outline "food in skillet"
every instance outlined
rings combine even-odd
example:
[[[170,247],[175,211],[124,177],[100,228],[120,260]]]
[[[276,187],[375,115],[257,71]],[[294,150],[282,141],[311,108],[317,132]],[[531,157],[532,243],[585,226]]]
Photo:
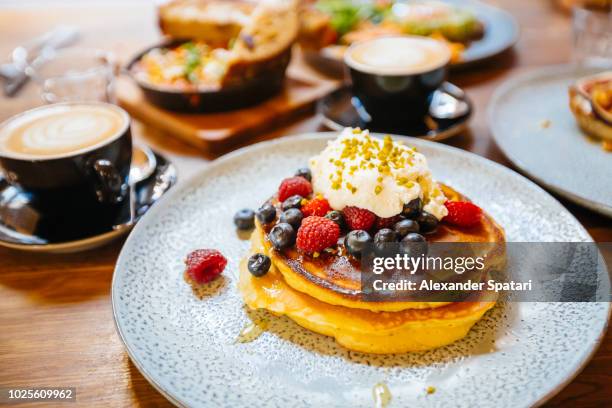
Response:
[[[300,43],[307,49],[320,49],[331,46],[345,46],[355,42],[387,35],[395,35],[404,34],[430,36],[447,42],[453,53],[453,61],[460,61],[462,52],[469,42],[482,36],[484,31],[483,25],[470,11],[446,3],[435,1],[365,0],[318,0],[303,3],[301,9]]]
[[[268,72],[286,68],[290,53],[290,49],[297,35],[298,25],[296,6],[292,1],[268,0],[253,4],[243,1],[205,1],[179,0],[160,7],[160,24],[162,31],[176,40],[172,45],[152,49],[143,55],[137,63],[132,66],[132,72],[138,80],[154,86],[187,90],[194,89],[216,89],[250,80]]]

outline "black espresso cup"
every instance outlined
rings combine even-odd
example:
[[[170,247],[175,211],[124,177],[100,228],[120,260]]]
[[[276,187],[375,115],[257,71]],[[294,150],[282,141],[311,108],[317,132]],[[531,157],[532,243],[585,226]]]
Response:
[[[114,223],[124,209],[129,193],[129,176],[132,153],[132,144],[129,115],[122,109],[114,105],[95,102],[72,102],[42,106],[17,115],[0,124],[0,175],[30,197],[30,204],[40,215],[36,218],[42,220],[36,229],[39,234],[50,237],[59,236],[77,239],[93,234],[107,231]]]
[[[443,42],[425,37],[411,36],[394,36],[374,39],[355,43],[347,49],[344,58],[351,79],[353,95],[358,99],[372,121],[400,123],[422,122],[427,114],[434,91],[439,88],[446,78],[448,64],[451,56],[448,48]]]

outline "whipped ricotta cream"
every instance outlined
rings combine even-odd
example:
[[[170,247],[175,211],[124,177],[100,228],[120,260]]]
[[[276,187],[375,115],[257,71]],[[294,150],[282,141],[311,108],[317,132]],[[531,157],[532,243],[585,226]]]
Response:
[[[438,185],[432,178],[425,156],[415,149],[393,141],[389,135],[382,140],[371,136],[367,130],[347,128],[334,140],[330,141],[325,149],[318,155],[311,158],[308,163],[312,173],[312,183],[315,194],[320,194],[327,199],[334,210],[341,210],[347,206],[354,206],[372,211],[379,217],[391,217],[401,213],[404,205],[419,196],[424,201],[424,210],[441,219],[448,214],[444,204],[446,199]]]

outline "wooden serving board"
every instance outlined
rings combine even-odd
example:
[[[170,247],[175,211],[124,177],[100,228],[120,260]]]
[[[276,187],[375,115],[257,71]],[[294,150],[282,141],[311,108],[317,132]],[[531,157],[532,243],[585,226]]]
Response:
[[[234,111],[217,113],[185,114],[164,110],[148,102],[137,85],[128,78],[119,78],[117,89],[118,102],[134,118],[198,148],[207,151],[223,150],[245,138],[287,122],[298,115],[313,108],[316,101],[341,85],[339,81],[324,76],[308,66],[304,61],[300,53],[296,52],[288,68],[285,86],[280,94],[258,105]]]

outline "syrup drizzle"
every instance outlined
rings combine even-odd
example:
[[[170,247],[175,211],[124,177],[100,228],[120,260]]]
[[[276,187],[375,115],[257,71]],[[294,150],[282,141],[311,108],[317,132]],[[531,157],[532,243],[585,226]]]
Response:
[[[267,330],[269,323],[264,320],[257,320],[249,323],[241,330],[236,340],[237,343],[246,343],[251,342],[255,340],[260,336]]]
[[[383,408],[387,407],[391,400],[392,396],[390,391],[387,385],[383,382],[379,382],[373,387],[372,392],[374,400],[374,406],[377,408]]]

